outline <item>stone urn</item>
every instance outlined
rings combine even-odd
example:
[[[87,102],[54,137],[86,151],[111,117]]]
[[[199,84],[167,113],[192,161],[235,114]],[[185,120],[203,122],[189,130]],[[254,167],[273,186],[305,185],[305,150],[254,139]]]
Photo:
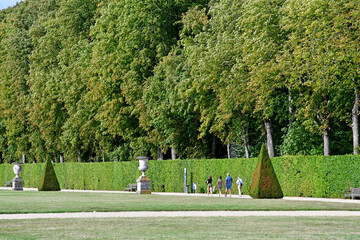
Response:
[[[136,180],[137,184],[137,191],[135,191],[139,194],[151,194],[150,187],[150,182],[151,182],[150,178],[145,175],[145,173],[148,169],[148,161],[150,158],[146,156],[140,156],[136,158],[139,160],[139,165],[138,169],[142,172],[142,175]]]
[[[149,157],[145,156],[141,156],[136,158],[139,160],[139,165],[138,169],[142,172],[142,176],[145,176],[145,173],[148,169],[148,163]]]
[[[15,177],[12,181],[12,190],[17,191],[22,191],[23,189],[23,181],[20,177],[19,175],[21,172],[22,168],[20,163],[13,163],[14,165],[13,170],[16,176]]]

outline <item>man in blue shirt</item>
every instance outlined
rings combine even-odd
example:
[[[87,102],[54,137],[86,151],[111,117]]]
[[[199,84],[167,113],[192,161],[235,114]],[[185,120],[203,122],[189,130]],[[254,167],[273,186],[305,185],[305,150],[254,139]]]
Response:
[[[229,190],[230,198],[231,196],[231,188],[233,179],[230,177],[230,173],[227,173],[227,176],[225,180],[226,189],[225,190],[225,197],[227,197],[227,193]]]

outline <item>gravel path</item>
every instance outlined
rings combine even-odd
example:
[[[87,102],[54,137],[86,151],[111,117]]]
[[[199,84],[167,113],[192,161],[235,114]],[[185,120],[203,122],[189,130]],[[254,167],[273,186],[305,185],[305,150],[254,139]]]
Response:
[[[67,218],[140,218],[167,217],[171,218],[176,217],[254,217],[252,216],[261,217],[360,217],[360,211],[186,211],[176,212],[162,211],[160,212],[92,212],[70,213],[52,213],[30,214],[0,214],[0,220],[8,220],[31,219]]]

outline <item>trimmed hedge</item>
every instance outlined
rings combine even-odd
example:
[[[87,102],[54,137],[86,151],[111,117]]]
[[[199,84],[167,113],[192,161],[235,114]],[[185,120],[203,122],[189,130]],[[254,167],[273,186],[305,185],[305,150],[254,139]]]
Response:
[[[250,188],[250,196],[253,198],[283,198],[283,193],[272,164],[272,162],[268,154],[265,144],[263,144],[260,153],[256,168],[255,169],[253,177]]]
[[[282,189],[284,196],[326,197],[333,198],[343,198],[343,191],[353,187],[360,187],[360,156],[345,155],[343,156],[289,156],[272,158],[272,163]],[[198,183],[198,192],[205,192],[207,176],[212,175],[215,181],[220,175],[224,178],[228,172],[235,178],[240,175],[244,181],[243,194],[249,194],[250,185],[256,165],[258,159],[212,159],[200,160],[178,160],[148,161],[149,169],[145,174],[151,178],[151,191],[183,192],[184,178],[184,168],[187,168],[188,176],[187,184]],[[122,190],[130,183],[135,183],[140,174],[137,161],[125,162],[87,163],[62,163],[53,164],[61,189],[114,190]],[[23,169],[20,175],[24,181],[23,187],[37,187],[40,180],[43,164],[22,164]],[[15,175],[12,170],[13,164],[0,164],[0,184],[11,181]],[[233,194],[237,194],[237,188],[233,186]]]
[[[42,174],[38,188],[39,191],[59,191],[61,190],[57,179],[56,174],[51,161],[49,158],[45,163],[44,170],[43,168]]]

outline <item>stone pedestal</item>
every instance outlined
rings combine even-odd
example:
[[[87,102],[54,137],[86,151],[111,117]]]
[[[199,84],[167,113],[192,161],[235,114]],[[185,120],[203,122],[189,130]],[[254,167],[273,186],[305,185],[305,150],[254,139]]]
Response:
[[[12,181],[12,190],[17,191],[22,191],[23,189],[23,180],[19,177],[15,177]]]
[[[150,182],[151,182],[150,178],[146,176],[141,176],[136,180],[137,184],[137,193],[140,194],[151,194],[150,186]]]
[[[149,157],[145,156],[141,156],[136,158],[139,160],[139,168],[138,168],[142,173],[142,175],[136,180],[137,184],[137,191],[135,191],[139,194],[151,194],[150,182],[151,182],[150,178],[145,175],[145,173],[148,169],[148,167],[147,163],[149,159]]]
[[[20,173],[22,169],[21,165],[18,163],[14,163],[14,165],[13,170],[16,175],[16,176],[12,181],[12,190],[17,191],[22,191],[23,189],[23,181],[19,176]]]

